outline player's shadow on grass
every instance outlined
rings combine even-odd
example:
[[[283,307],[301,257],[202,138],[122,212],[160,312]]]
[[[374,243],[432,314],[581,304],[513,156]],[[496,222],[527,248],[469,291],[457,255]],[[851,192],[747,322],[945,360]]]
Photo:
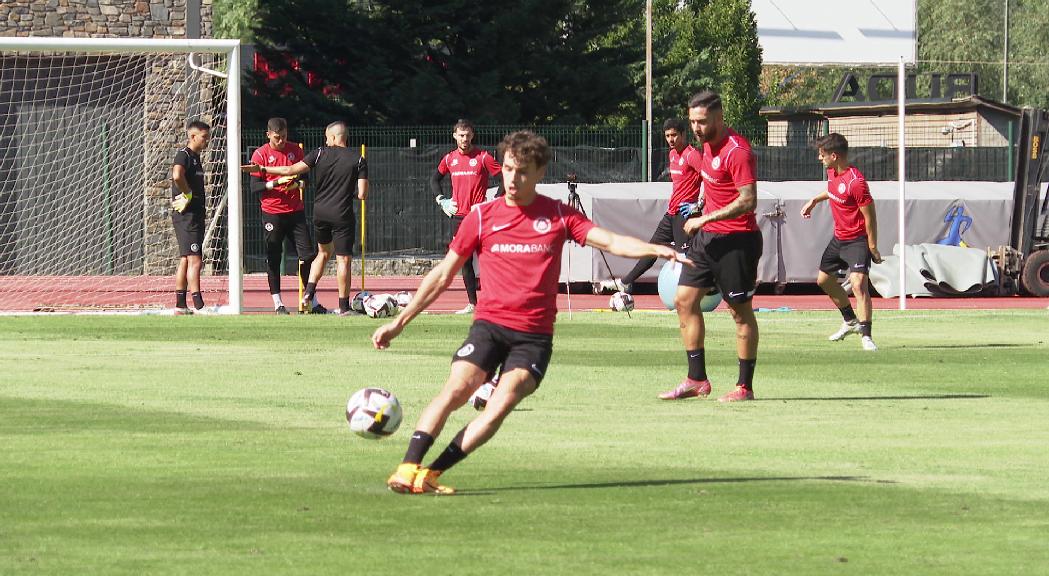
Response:
[[[918,395],[852,396],[797,397],[760,397],[755,400],[760,401],[838,401],[877,401],[900,400],[947,400],[970,399],[980,399],[989,398],[991,395],[983,394],[925,394]]]
[[[488,495],[499,492],[539,490],[580,489],[626,488],[660,487],[682,485],[727,484],[761,482],[786,482],[809,481],[850,482],[881,484],[895,484],[895,481],[885,480],[878,480],[861,476],[799,476],[795,477],[743,477],[679,479],[623,481],[570,484],[544,484],[511,486],[474,490],[460,490],[456,495]]]

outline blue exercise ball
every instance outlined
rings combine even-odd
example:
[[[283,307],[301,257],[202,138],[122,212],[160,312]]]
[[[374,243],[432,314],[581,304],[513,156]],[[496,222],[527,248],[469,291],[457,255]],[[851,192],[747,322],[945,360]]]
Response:
[[[682,267],[681,263],[674,261],[667,261],[663,266],[658,277],[658,292],[661,299],[668,310],[674,310],[674,300]],[[701,308],[703,312],[710,312],[716,309],[723,300],[719,292],[713,292],[708,294],[701,300]]]

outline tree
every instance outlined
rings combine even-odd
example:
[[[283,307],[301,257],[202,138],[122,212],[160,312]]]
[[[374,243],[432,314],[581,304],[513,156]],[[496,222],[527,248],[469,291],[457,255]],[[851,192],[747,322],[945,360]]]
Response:
[[[636,48],[628,45],[598,45],[595,39],[605,34],[621,17],[617,7],[637,1],[609,1],[596,10],[581,0],[522,0],[508,7],[465,0],[428,1],[414,0],[360,3],[347,0],[288,0],[265,5],[257,32],[260,53],[277,70],[278,80],[255,77],[251,113],[262,119],[277,109],[293,122],[320,124],[337,117],[353,123],[448,124],[463,116],[485,123],[592,123],[613,110],[634,92],[626,67],[636,56]]]
[[[757,42],[756,25],[747,0],[653,0],[653,115],[657,130],[663,119],[684,116],[687,102],[692,95],[705,88],[717,90],[723,97],[727,121],[731,124],[749,125],[758,119],[760,104],[760,48]],[[618,115],[609,119],[615,123],[628,123],[644,117],[644,54],[629,66],[637,89],[635,97],[621,106]],[[644,19],[644,2],[635,2],[637,18],[626,19],[608,38],[618,41],[623,37],[631,44],[643,46],[645,38]]]
[[[214,0],[212,5],[213,37],[218,38],[239,39],[244,43],[252,43],[254,39],[253,23],[255,22],[259,0]]]

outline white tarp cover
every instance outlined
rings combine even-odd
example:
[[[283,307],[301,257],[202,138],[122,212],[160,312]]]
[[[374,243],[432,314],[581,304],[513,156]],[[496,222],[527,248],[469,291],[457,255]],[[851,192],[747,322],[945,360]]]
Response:
[[[906,293],[910,296],[949,296],[976,295],[996,285],[996,273],[993,261],[989,259],[986,251],[970,248],[932,244],[906,245]],[[869,276],[872,285],[881,296],[891,298],[899,296],[899,244],[893,247],[893,254],[884,256],[882,263],[872,265]]]

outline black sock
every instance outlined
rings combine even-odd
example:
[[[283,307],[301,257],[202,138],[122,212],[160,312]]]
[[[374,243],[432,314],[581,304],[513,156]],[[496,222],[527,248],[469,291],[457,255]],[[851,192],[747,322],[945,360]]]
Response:
[[[194,305],[197,310],[204,308],[204,301],[201,292],[192,292],[192,298]]]
[[[430,464],[429,469],[442,472],[448,469],[467,457],[468,454],[463,451],[461,446],[466,428],[464,427],[455,437],[438,457]]]
[[[176,300],[176,308],[187,308],[187,290],[175,290]]]
[[[688,360],[688,378],[701,381],[708,379],[705,369],[705,349],[701,348],[696,350],[688,350],[686,353]]]
[[[739,377],[737,385],[742,386],[747,389],[752,389],[752,385],[756,362],[756,359],[739,359]]]
[[[850,323],[856,321],[857,317],[851,304],[850,304],[838,309],[839,310],[845,322]]]
[[[350,309],[350,297],[339,297],[339,306],[340,312],[348,312]]]
[[[861,336],[871,337],[871,333],[872,321],[867,321],[859,323],[859,328]]]
[[[434,437],[429,434],[417,430],[413,434],[410,440],[408,448],[402,462],[405,463],[419,464],[427,452],[434,442]]]
[[[304,301],[311,303],[315,295],[316,289],[316,282],[307,282],[304,293]]]

